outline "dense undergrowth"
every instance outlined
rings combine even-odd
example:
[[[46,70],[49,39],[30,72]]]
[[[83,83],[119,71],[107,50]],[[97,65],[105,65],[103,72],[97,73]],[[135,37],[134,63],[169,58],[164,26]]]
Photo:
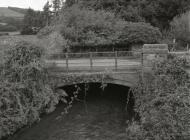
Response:
[[[127,132],[131,139],[132,140],[140,140],[144,139],[145,140],[189,140],[190,138],[190,82],[189,77],[184,67],[186,63],[185,59],[181,59],[171,56],[166,61],[162,62],[156,62],[152,74],[143,78],[144,81],[141,80],[140,84],[135,90],[135,101],[136,99],[135,106],[136,110],[141,118],[139,122],[134,122],[127,128]]]
[[[41,115],[39,114],[52,112],[55,108],[55,105],[59,103],[60,98],[64,96],[65,94],[61,92],[58,93],[54,92],[53,88],[48,84],[49,80],[47,71],[44,67],[43,56],[44,51],[39,47],[30,44],[26,42],[19,42],[15,47],[11,48],[6,52],[4,64],[1,65],[0,74],[0,139],[7,136],[12,134],[18,130],[18,129],[31,124],[39,120]]]

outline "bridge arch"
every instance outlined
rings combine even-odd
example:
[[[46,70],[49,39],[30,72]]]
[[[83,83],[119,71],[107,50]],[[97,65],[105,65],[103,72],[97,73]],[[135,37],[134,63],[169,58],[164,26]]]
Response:
[[[136,71],[137,72],[125,72],[107,73],[86,73],[74,74],[60,75],[60,74],[55,77],[54,76],[54,81],[55,87],[59,88],[60,87],[67,86],[75,84],[90,83],[97,83],[114,84],[128,87],[132,87],[136,86],[139,80],[140,73]]]
[[[82,83],[71,84],[62,86],[57,88],[63,90],[67,93],[68,97],[67,100],[70,101],[70,98],[75,96],[74,92],[77,91],[78,86],[80,89],[78,93],[77,94],[77,99],[74,99],[74,104],[80,103],[84,103],[86,107],[87,106],[92,104],[95,102],[100,102],[100,104],[105,105],[105,104],[107,101],[109,105],[111,101],[113,104],[113,106],[112,107],[114,112],[114,106],[115,104],[118,108],[118,104],[123,113],[123,117],[128,120],[134,119],[136,114],[134,110],[135,100],[131,87],[124,85],[117,84],[111,83],[106,83],[106,85],[103,89],[102,87],[102,83],[100,82],[94,82],[84,83],[80,82]],[[87,88],[87,89],[84,88],[88,87]]]

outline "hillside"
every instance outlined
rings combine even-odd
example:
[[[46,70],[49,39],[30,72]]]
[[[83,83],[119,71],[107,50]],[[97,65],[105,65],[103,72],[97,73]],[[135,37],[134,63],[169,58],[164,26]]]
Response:
[[[16,12],[23,14],[26,14],[28,9],[21,8],[15,7],[8,7],[8,9],[9,9]]]
[[[0,7],[0,17],[6,17],[13,18],[17,18],[21,19],[24,18],[24,14],[22,13],[17,12],[9,8],[4,7]]]

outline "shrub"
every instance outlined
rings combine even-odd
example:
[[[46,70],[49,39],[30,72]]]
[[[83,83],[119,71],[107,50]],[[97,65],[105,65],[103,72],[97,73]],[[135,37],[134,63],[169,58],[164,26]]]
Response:
[[[148,24],[144,23],[127,23],[122,31],[122,33],[119,37],[119,42],[123,43],[124,44],[143,44],[148,43],[146,44],[154,43],[158,43],[160,41],[161,37],[161,33],[158,28],[156,28]]]
[[[139,114],[141,118],[140,120],[140,124],[135,123],[128,128],[127,129],[128,134],[132,137],[130,138],[138,140],[143,139],[151,140],[149,139],[160,140],[188,140],[190,137],[190,120],[189,116],[190,112],[190,101],[189,103],[190,96],[190,92],[189,77],[187,73],[184,68],[184,60],[180,59],[174,57],[164,62],[160,62],[156,63],[151,78],[149,73],[149,79],[145,78],[142,87],[142,82],[135,91],[136,91],[135,97],[136,99],[136,110]],[[131,131],[135,127],[137,131]]]
[[[189,24],[190,20],[189,18],[190,12],[186,13],[185,13],[175,17],[171,23],[171,27],[173,35],[180,44],[181,45],[186,46],[187,43],[190,43],[190,26]]]
[[[61,14],[60,19],[57,26],[60,26],[62,36],[67,40],[69,40],[69,45],[72,46],[97,46],[112,45],[116,43],[117,37],[121,30],[123,21],[115,16],[113,13],[101,10],[96,11],[94,10],[84,9],[79,7],[75,5],[71,7],[64,10]]]
[[[35,35],[39,32],[40,28],[38,27],[24,26],[21,31],[21,34],[24,35]]]
[[[40,113],[46,113],[50,112],[54,110],[56,105],[63,94],[59,92],[59,94],[54,92],[52,87],[48,84],[49,80],[47,71],[45,70],[43,61],[42,60],[43,53],[43,49],[33,45],[26,42],[20,42],[13,48],[12,48],[7,52],[4,64],[1,68],[0,73],[0,133],[0,138],[12,134],[17,130],[23,126],[31,124],[40,119]]]

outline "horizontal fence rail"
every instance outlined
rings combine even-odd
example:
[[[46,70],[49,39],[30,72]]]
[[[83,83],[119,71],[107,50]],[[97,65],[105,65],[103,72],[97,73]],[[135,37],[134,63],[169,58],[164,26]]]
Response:
[[[75,72],[92,72],[109,71],[115,71],[138,70],[142,70],[143,66],[143,52],[141,51],[117,51],[113,52],[95,52],[75,53],[66,53],[48,54],[46,57],[46,63],[50,69],[57,71],[64,72],[72,73]],[[190,51],[185,51],[183,52],[168,52],[169,55],[174,55],[183,58],[185,58],[189,64],[190,66]]]
[[[69,53],[55,54],[51,54],[47,55],[46,60],[47,64],[53,69],[53,68],[62,71],[70,72],[87,71],[102,71],[109,70],[113,71],[131,69],[139,69],[140,66],[141,68],[142,58],[142,52],[138,51],[117,51],[113,52],[98,52],[78,53]]]

